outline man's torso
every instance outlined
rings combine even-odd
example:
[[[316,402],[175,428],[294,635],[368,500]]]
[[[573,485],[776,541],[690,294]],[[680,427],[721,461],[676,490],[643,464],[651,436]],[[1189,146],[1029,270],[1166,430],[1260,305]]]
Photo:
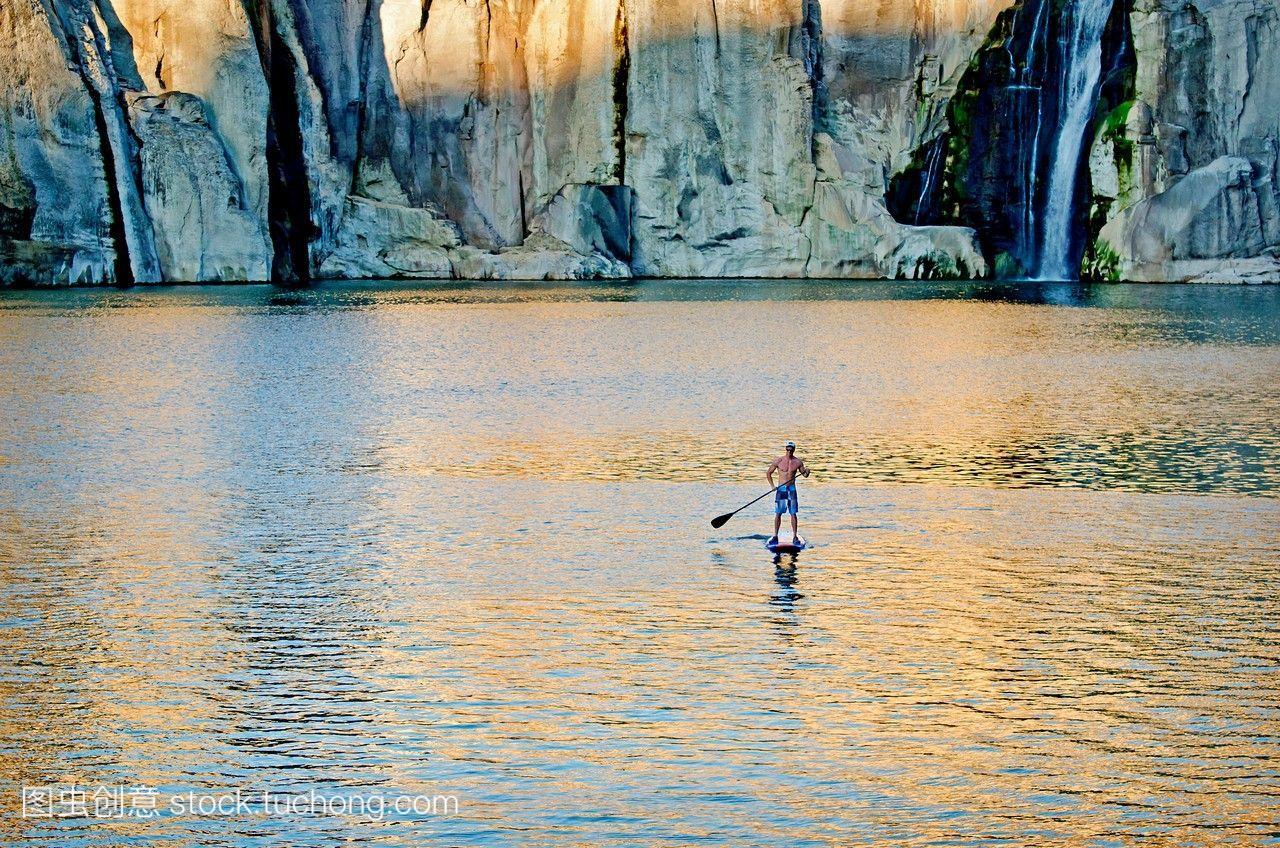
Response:
[[[784,486],[794,482],[797,471],[803,462],[800,459],[795,457],[783,456],[775,462],[781,475],[781,481]]]

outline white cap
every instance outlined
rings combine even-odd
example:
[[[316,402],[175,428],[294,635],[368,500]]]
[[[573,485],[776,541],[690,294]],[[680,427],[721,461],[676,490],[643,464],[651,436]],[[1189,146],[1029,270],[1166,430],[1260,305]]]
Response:
[[[785,445],[785,448],[792,449],[796,448],[796,444],[793,440],[788,440]]]

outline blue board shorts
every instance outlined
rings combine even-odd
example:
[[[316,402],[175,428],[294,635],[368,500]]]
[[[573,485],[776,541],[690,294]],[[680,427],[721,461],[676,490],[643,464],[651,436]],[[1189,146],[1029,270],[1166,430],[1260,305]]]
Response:
[[[778,488],[775,497],[775,514],[779,516],[789,513],[791,515],[798,515],[798,494],[796,485],[793,483]]]

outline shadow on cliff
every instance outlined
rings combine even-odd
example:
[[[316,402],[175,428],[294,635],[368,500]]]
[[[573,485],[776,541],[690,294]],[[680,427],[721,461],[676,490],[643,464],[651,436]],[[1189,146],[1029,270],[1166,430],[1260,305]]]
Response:
[[[815,131],[842,132],[848,115],[869,108],[859,119],[875,127],[913,121],[896,107],[915,87],[924,36],[917,25],[845,12],[834,28],[823,22],[820,3],[782,4],[754,13],[709,2],[678,6],[586,0],[518,7],[435,0],[413,10],[370,0],[350,12],[323,1],[292,1],[298,45],[293,61],[312,80],[323,103],[333,164],[344,174],[346,194],[388,203],[439,208],[461,228],[467,243],[493,250],[523,243],[533,220],[566,185],[669,185],[659,190],[676,225],[686,224],[687,211],[700,192],[764,181],[765,200],[788,216],[795,185],[786,184],[815,163]],[[927,28],[932,39],[971,38],[998,2],[947,10]],[[856,176],[898,166],[887,161],[867,163]],[[895,128],[886,131],[915,138],[933,127]],[[648,154],[647,171],[634,174],[630,166],[638,154]],[[309,162],[313,185],[325,163]],[[275,120],[292,124],[295,116],[280,110]]]
[[[266,185],[273,276],[300,281],[315,272],[317,245],[333,241],[352,197],[395,209],[427,210],[457,224],[466,245],[494,252],[525,243],[550,205],[570,187],[634,187],[649,228],[687,254],[707,249],[759,254],[762,268],[776,250],[801,250],[799,228],[812,206],[820,131],[851,152],[826,172],[854,187],[898,166],[896,143],[934,131],[898,106],[916,96],[918,66],[934,41],[963,40],[1005,0],[982,0],[936,11],[926,27],[906,12],[890,17],[846,3],[805,0],[749,6],[707,0],[674,4],[645,0],[583,0],[506,4],[444,0],[407,4],[368,0],[242,0],[267,93],[264,147],[240,159],[242,182],[258,166],[255,185]],[[162,279],[142,195],[136,140],[131,137],[127,93],[162,94],[170,74],[139,74],[132,37],[108,0],[55,1],[66,43],[100,19],[106,31],[89,52],[69,48],[98,107],[115,242],[138,279]],[[856,204],[832,198],[830,214],[855,226],[868,214],[861,196]],[[210,125],[230,128],[245,104],[209,104]],[[189,33],[201,7],[163,7],[162,16],[182,22],[172,32]],[[108,58],[115,87],[99,92],[91,53]],[[140,0],[125,17],[134,27],[149,18]],[[225,68],[206,50],[200,58],[215,76]],[[866,132],[884,134],[873,146],[862,143]]]

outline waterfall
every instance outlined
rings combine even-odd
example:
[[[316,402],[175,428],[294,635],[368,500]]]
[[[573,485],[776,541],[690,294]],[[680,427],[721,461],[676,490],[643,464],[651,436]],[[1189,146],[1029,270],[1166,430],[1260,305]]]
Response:
[[[991,37],[970,63],[948,110],[949,133],[917,151],[911,167],[893,178],[886,198],[895,217],[906,223],[952,223],[975,227],[998,276],[1027,279],[1077,280],[1087,237],[1082,215],[1089,191],[1081,174],[1100,102],[1115,104],[1131,98],[1131,85],[1122,71],[1133,61],[1127,16],[1114,0],[1018,0],[997,22]]]
[[[1061,78],[1058,93],[1058,120],[1041,223],[1041,238],[1037,275],[1040,279],[1059,280],[1076,279],[1079,269],[1074,266],[1073,240],[1075,199],[1081,157],[1085,154],[1087,132],[1092,123],[1100,88],[1102,72],[1102,41],[1114,0],[1069,0],[1063,12],[1063,21],[1059,37]]]
[[[1039,232],[1036,220],[1036,204],[1040,158],[1039,149],[1044,120],[1044,98],[1038,78],[1044,63],[1043,57],[1037,57],[1037,50],[1041,50],[1048,24],[1051,0],[1041,0],[1034,4],[1035,14],[1020,67],[1013,65],[1011,50],[1010,88],[1018,91],[1016,118],[1018,126],[1031,127],[1029,148],[1023,151],[1024,170],[1022,175],[1025,194],[1018,252],[1020,256],[1039,258],[1041,251],[1037,241]],[[1034,123],[1030,122],[1027,112],[1028,98],[1034,108]]]
[[[913,223],[919,225],[926,223],[925,218],[930,212],[931,201],[939,179],[942,165],[945,157],[945,139],[938,139],[932,146],[926,158],[926,163],[919,193],[916,200]]]

